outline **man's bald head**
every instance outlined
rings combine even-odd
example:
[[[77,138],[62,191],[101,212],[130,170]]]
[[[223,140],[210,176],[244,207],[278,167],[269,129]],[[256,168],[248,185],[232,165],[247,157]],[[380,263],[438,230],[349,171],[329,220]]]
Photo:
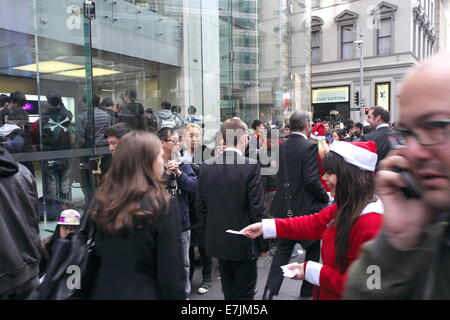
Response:
[[[426,60],[421,64],[414,68],[407,76],[402,87],[400,94],[400,121],[406,121],[410,120],[408,114],[412,106],[421,105],[423,113],[426,113],[429,105],[433,103],[434,107],[440,106],[440,109],[446,109],[450,108],[450,52],[442,52]]]
[[[435,136],[440,142],[433,145],[422,145],[416,139],[408,136],[405,147],[402,151],[403,156],[407,159],[410,165],[410,169],[422,191],[422,198],[431,207],[444,212],[450,209],[450,153],[450,146],[449,125],[445,123],[450,119],[450,53],[441,53],[427,60],[412,71],[407,77],[400,94],[400,127],[412,130],[418,135],[424,136],[428,133],[431,137]],[[439,137],[445,137],[442,142]]]

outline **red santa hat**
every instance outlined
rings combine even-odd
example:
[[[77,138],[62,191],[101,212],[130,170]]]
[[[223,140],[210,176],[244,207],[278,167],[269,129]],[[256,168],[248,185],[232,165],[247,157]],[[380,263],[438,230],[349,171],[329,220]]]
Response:
[[[371,171],[375,171],[378,156],[377,155],[377,148],[376,143],[372,141],[362,142],[354,142],[334,141],[330,147],[330,151],[335,152],[343,157],[346,162],[356,166],[362,170]]]
[[[323,140],[325,139],[326,131],[325,127],[322,123],[318,123],[312,128],[311,135],[310,135],[313,139],[318,140]]]

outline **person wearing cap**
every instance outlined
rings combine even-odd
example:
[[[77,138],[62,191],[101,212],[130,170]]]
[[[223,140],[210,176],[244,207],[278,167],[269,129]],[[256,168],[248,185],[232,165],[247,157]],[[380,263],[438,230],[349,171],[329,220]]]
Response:
[[[60,215],[53,235],[47,237],[41,240],[41,259],[39,265],[39,277],[41,277],[45,274],[46,268],[51,257],[52,253],[52,249],[54,244],[57,239],[63,239],[67,237],[70,233],[75,233],[79,227],[80,223],[81,216],[79,212],[73,209],[67,209],[62,211]]]
[[[298,272],[292,279],[305,280],[314,285],[314,299],[340,299],[343,292],[347,270],[351,264],[358,256],[361,246],[378,235],[382,225],[384,208],[382,204],[375,194],[374,172],[377,161],[376,146],[375,142],[355,142],[351,143],[336,141],[330,146],[330,151],[325,157],[323,163],[325,171],[324,179],[330,188],[331,195],[336,199],[335,203],[315,214],[284,219],[264,219],[260,222],[248,226],[240,231],[247,237],[254,238],[262,235],[266,238],[282,238],[291,239],[322,240],[322,264],[314,261],[306,261],[300,264],[296,263],[289,265],[288,269]]]
[[[322,165],[322,162],[324,158],[329,151],[329,147],[326,141],[326,128],[323,123],[318,123],[312,128],[310,136],[312,139],[312,141],[318,145],[318,159],[320,179],[322,185],[327,192],[330,192],[330,189],[326,183],[323,178],[325,171]]]

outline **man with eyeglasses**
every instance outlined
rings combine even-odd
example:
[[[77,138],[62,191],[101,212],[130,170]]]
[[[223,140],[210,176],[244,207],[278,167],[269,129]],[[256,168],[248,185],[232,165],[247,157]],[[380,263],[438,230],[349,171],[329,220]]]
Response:
[[[191,289],[189,277],[190,273],[189,248],[190,246],[190,228],[189,214],[188,193],[193,194],[197,193],[197,177],[189,164],[181,162],[181,157],[179,154],[182,138],[177,131],[171,128],[163,128],[157,133],[162,143],[163,155],[165,169],[162,177],[168,181],[168,190],[177,200],[182,218],[182,229],[184,230],[182,234],[182,242],[186,280],[185,287],[185,293],[187,297],[190,293]]]
[[[442,53],[433,57],[415,69],[407,77],[400,94],[400,121],[396,129],[398,146],[380,165],[380,170],[377,175],[377,194],[382,199],[385,210],[384,228],[379,238],[368,244],[362,252],[360,260],[354,263],[349,272],[347,287],[344,297],[351,299],[450,299],[450,229],[449,225],[450,199],[450,53]],[[409,180],[411,185],[411,189],[418,188],[417,195],[405,195]],[[405,172],[412,176],[405,180]]]

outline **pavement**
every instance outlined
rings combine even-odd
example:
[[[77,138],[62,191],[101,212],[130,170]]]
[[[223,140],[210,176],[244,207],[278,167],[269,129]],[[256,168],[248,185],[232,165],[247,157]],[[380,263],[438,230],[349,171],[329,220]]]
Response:
[[[197,260],[193,279],[191,283],[192,290],[188,300],[224,300],[221,285],[219,269],[217,259],[213,258],[212,283],[211,289],[206,293],[201,295],[197,293],[197,290],[200,286],[202,282],[201,265]],[[257,282],[257,292],[255,296],[255,300],[261,300],[272,260],[272,255],[259,257],[257,264],[258,275]],[[300,289],[302,281],[294,280],[287,278],[285,278],[280,289],[279,295],[274,297],[274,300],[303,300],[300,296]],[[295,262],[303,263],[305,255],[301,254],[291,259],[290,263]],[[297,243],[295,250],[296,253],[302,247]]]

